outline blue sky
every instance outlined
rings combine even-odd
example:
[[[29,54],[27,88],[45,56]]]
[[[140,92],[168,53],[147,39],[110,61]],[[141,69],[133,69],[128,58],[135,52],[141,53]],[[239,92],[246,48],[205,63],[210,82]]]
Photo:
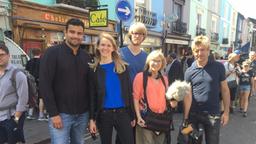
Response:
[[[233,6],[235,9],[246,17],[250,17],[256,19],[256,0],[228,0]]]

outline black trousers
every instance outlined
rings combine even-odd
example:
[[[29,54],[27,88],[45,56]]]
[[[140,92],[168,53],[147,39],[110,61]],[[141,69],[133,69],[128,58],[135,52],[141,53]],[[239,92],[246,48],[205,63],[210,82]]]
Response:
[[[131,125],[131,119],[128,113],[125,109],[111,109],[107,110],[102,110],[99,115],[97,119],[97,123],[102,144],[111,144],[112,142],[112,136],[113,128],[115,128],[119,138],[121,144],[134,144],[134,138],[133,129]]]

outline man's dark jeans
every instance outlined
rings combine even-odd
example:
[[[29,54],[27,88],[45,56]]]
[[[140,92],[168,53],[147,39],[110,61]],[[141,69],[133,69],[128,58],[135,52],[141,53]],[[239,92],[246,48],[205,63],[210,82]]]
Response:
[[[220,125],[220,115],[212,115],[204,112],[200,113],[194,113],[192,111],[189,117],[189,120],[192,124],[194,126],[198,129],[199,124],[203,126],[205,135],[206,144],[219,144]],[[201,144],[202,142],[203,136],[200,136],[199,140],[197,140],[196,144]],[[192,142],[195,140],[190,140],[190,144],[194,144],[196,142]]]
[[[13,118],[6,120],[0,122],[0,143],[8,142],[6,143],[10,144],[16,144],[17,142],[21,142],[25,143],[23,128],[24,124],[25,116],[25,114],[23,113],[19,120],[19,121],[17,124],[14,120],[14,118]]]

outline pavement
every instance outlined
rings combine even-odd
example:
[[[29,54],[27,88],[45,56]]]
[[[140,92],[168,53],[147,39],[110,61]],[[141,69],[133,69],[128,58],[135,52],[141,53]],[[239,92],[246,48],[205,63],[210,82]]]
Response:
[[[234,114],[230,114],[230,120],[227,126],[221,128],[220,140],[220,144],[256,144],[256,139],[255,134],[256,136],[256,99],[253,97],[250,101],[248,112],[248,115],[245,119],[242,115],[237,108],[234,112]],[[26,144],[50,144],[50,138],[48,130],[48,122],[44,121],[32,120],[27,120],[25,121],[24,130],[26,140]],[[178,131],[178,128],[181,123],[182,119],[182,115],[180,114],[174,114],[174,120],[175,130],[171,132],[172,138],[172,144],[177,144],[176,140]],[[97,136],[97,140],[93,141],[87,131],[85,135],[85,140],[86,144],[101,144],[99,136]],[[114,135],[113,138],[114,140]]]

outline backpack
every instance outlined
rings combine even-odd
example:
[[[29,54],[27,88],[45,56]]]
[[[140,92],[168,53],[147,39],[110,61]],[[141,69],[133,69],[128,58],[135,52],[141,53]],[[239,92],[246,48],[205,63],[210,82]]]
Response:
[[[16,74],[20,71],[24,73],[22,74],[25,74],[27,79],[28,89],[28,104],[29,108],[38,107],[37,105],[38,95],[38,90],[35,79],[29,72],[23,69],[16,68],[13,72],[10,80],[12,81],[12,85],[16,90]],[[16,92],[17,94],[17,91]]]

